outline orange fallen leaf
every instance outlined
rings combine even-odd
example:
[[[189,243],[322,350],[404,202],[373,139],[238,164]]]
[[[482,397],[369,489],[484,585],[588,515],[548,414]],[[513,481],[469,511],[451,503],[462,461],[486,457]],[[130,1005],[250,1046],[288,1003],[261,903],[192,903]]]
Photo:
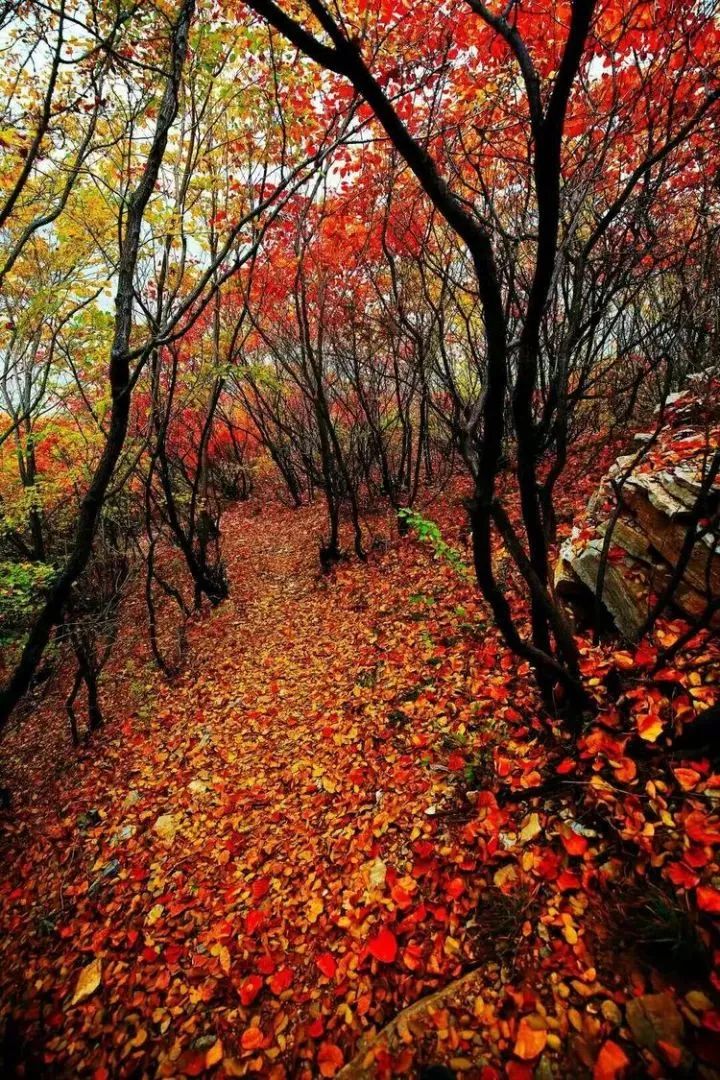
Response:
[[[522,1017],[519,1023],[515,1041],[514,1052],[516,1056],[524,1060],[531,1060],[538,1056],[544,1049],[547,1041],[547,1030],[543,1027],[532,1027],[528,1017]]]
[[[344,1063],[344,1058],[342,1052],[339,1047],[332,1043],[326,1042],[322,1042],[318,1050],[317,1059],[320,1074],[324,1077],[332,1077],[337,1073]]]
[[[619,1080],[623,1071],[629,1064],[629,1058],[618,1044],[611,1040],[607,1040],[602,1046],[593,1070],[593,1080]]]
[[[250,1027],[245,1030],[241,1038],[241,1045],[243,1050],[251,1051],[261,1048],[265,1042],[265,1037],[259,1027]]]

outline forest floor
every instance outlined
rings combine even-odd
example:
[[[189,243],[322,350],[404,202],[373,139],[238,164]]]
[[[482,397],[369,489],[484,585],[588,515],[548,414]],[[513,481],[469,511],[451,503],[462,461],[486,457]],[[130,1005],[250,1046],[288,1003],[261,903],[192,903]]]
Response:
[[[232,598],[192,623],[183,673],[169,682],[157,676],[140,645],[139,619],[127,614],[117,664],[103,686],[107,725],[78,753],[70,751],[59,689],[8,736],[3,751],[4,782],[27,794],[3,820],[0,932],[0,1014],[6,1020],[4,1076],[108,1078],[213,1076],[299,1077],[361,1075],[355,1054],[371,1076],[420,1075],[423,1064],[442,1063],[469,1077],[591,1077],[720,1075],[711,933],[696,913],[714,914],[720,821],[712,811],[720,783],[705,762],[671,762],[646,739],[637,765],[626,752],[639,690],[620,722],[612,711],[578,743],[543,719],[530,674],[501,644],[471,584],[412,537],[378,545],[366,566],[350,560],[325,577],[316,568],[322,509],[253,508],[237,507],[223,522]],[[677,666],[675,687],[713,701],[718,656],[704,641]],[[642,691],[647,655],[587,649],[586,670],[610,701],[615,668],[636,666]],[[468,557],[459,498],[447,498],[426,510]],[[374,1041],[372,1037],[406,1007],[460,979],[455,992],[437,997]]]

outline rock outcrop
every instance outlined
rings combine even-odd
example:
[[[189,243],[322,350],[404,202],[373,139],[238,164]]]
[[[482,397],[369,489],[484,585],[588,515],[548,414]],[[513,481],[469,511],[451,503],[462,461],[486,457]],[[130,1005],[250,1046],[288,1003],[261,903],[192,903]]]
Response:
[[[636,448],[631,454],[618,458],[589,505],[585,519],[578,523],[561,549],[555,573],[556,590],[578,617],[595,621],[599,609],[625,638],[636,641],[657,601],[677,578],[669,608],[693,622],[708,616],[708,606],[720,602],[720,376],[706,374],[695,379],[691,388],[668,399],[656,430],[636,436]],[[601,565],[605,564],[601,606],[595,600]],[[689,528],[694,541],[688,558],[684,558]],[[720,610],[715,610],[710,623],[720,626]]]

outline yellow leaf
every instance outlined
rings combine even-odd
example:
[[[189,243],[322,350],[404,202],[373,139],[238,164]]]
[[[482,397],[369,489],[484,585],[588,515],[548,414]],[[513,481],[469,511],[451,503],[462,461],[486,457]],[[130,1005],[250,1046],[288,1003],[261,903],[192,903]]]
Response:
[[[162,916],[164,911],[164,906],[161,904],[155,904],[151,909],[146,918],[146,923],[151,926],[155,924]]]
[[[313,897],[313,899],[308,903],[307,916],[309,924],[314,924],[324,909],[324,905],[323,900],[317,897]]]
[[[529,842],[536,838],[541,833],[542,829],[539,817],[537,813],[531,813],[520,833],[520,842],[524,844]]]
[[[74,1005],[86,998],[96,991],[100,985],[102,972],[100,959],[97,958],[81,970],[77,983],[71,1004]]]
[[[662,732],[663,728],[663,723],[659,716],[655,713],[645,713],[637,716],[636,721],[638,732],[641,738],[646,741],[651,742],[655,742]]]
[[[221,1061],[223,1057],[223,1046],[222,1041],[218,1039],[206,1052],[205,1061],[205,1065],[207,1069],[210,1069]]]

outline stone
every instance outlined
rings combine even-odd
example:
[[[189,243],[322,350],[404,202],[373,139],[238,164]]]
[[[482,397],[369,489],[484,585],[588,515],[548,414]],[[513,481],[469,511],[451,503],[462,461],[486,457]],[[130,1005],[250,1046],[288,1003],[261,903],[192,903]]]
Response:
[[[666,425],[653,435],[644,432],[636,436],[637,452],[619,457],[591,499],[583,519],[575,525],[572,535],[561,547],[553,578],[557,594],[565,602],[572,617],[591,624],[611,622],[627,641],[637,641],[657,598],[671,582],[686,541],[688,522],[704,485],[708,463],[720,444],[720,378],[713,378],[704,398],[696,396],[696,390],[681,392],[666,403]],[[702,511],[703,528],[695,539],[691,555],[675,588],[669,608],[692,622],[703,616],[709,603],[720,597],[720,477],[715,476]],[[607,531],[613,527],[604,574],[601,606],[595,598]],[[720,626],[720,612],[715,613],[711,624]],[[617,490],[620,483],[621,508],[617,513]],[[647,456],[641,455],[643,445],[647,447]]]
[[[643,1048],[654,1050],[659,1041],[681,1046],[684,1034],[684,1022],[671,993],[661,993],[641,996],[630,1000],[626,1007],[626,1019],[636,1043]]]

